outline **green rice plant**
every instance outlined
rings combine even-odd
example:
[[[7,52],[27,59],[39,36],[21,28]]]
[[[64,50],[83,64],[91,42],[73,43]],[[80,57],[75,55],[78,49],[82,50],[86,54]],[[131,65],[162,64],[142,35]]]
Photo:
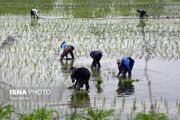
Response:
[[[124,96],[122,99],[122,105],[121,106],[122,110],[124,110],[126,99]]]
[[[11,120],[11,114],[14,110],[13,111],[13,106],[9,105],[0,105],[0,119],[3,120]]]
[[[136,109],[137,108],[136,105],[136,98],[133,98],[132,109],[134,113]]]
[[[102,78],[99,76],[97,76],[96,79],[96,84],[97,92],[100,93],[102,92],[101,83],[102,85]]]
[[[142,113],[145,113],[146,111],[146,102],[142,100],[141,103],[142,109]]]
[[[159,114],[160,110],[160,106],[155,98],[154,102],[154,106],[157,113],[158,112]]]
[[[19,119],[22,120],[53,120],[53,116],[51,115],[56,114],[56,118],[59,119],[59,115],[58,111],[54,110],[47,110],[44,108],[38,108],[40,109],[35,109],[32,113],[26,114],[18,113]]]
[[[95,120],[101,120],[113,115],[114,110],[110,109],[111,110],[93,110],[92,108],[88,108],[88,110],[87,110],[89,118]]]
[[[94,107],[96,107],[96,97],[94,97]]]
[[[79,91],[75,93],[71,96],[71,106],[72,106],[76,108],[76,107],[80,108],[89,107],[89,99],[90,101],[87,91]]]
[[[95,85],[100,86],[102,83],[102,78],[99,76],[96,77],[97,84]]]
[[[169,113],[169,108],[168,103],[166,99],[164,99],[164,104],[166,112],[167,113]]]
[[[66,120],[73,120],[71,119],[76,120],[103,120],[113,115],[114,111],[113,109],[107,110],[101,109],[103,110],[95,109],[95,110],[91,108],[89,108],[83,112],[77,113],[74,114],[73,118],[72,119],[71,115],[68,115],[66,118]]]
[[[116,104],[116,98],[117,100],[116,96],[114,96],[112,106],[112,108],[114,108]]]
[[[73,116],[71,115],[66,114],[66,120],[89,120],[89,119],[85,117],[83,113],[75,113]]]
[[[116,74],[115,71],[112,71],[112,76],[114,76],[115,78]]]
[[[102,108],[104,109],[106,104],[106,98],[107,97],[103,96]]]
[[[162,113],[154,113],[156,114],[148,113],[144,113],[141,112],[137,113],[137,114],[134,120],[168,120],[168,118],[166,114]]]
[[[176,107],[178,111],[178,114],[180,114],[180,101],[176,101]]]

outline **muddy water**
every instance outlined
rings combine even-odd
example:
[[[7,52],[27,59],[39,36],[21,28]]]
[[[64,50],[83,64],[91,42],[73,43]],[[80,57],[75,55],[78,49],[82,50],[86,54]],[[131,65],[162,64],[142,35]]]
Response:
[[[170,114],[177,114],[176,101],[180,99],[178,92],[180,89],[180,75],[179,71],[180,67],[180,52],[179,47],[180,43],[179,39],[180,35],[180,23],[179,19],[167,20],[145,20],[145,21],[122,19],[41,19],[37,21],[31,21],[30,19],[18,18],[11,19],[5,18],[1,18],[0,23],[1,32],[0,39],[2,44],[6,40],[8,35],[12,35],[15,39],[14,44],[6,45],[0,50],[1,60],[0,58],[1,70],[1,92],[13,88],[33,88],[31,87],[40,88],[53,89],[53,95],[48,97],[46,102],[42,102],[41,98],[26,100],[12,101],[8,92],[3,96],[1,102],[14,104],[16,112],[28,112],[35,108],[41,107],[54,108],[59,110],[64,114],[67,112],[73,112],[74,108],[101,107],[111,108],[113,106],[117,113],[121,107],[123,96],[126,99],[125,110],[130,113],[132,107],[133,99],[136,99],[136,111],[142,111],[142,101],[146,101],[147,112],[149,109],[149,94],[147,82],[145,75],[145,60],[147,60],[147,74],[151,83],[153,97],[158,103],[160,111],[167,111],[163,102],[167,100]],[[83,66],[88,68],[91,72],[90,85],[90,89],[88,93],[75,93],[73,89],[69,89],[72,84],[70,78],[69,67],[73,65],[78,67]],[[138,80],[130,84],[125,84],[119,81],[119,80],[116,76],[118,72],[116,61],[116,59],[125,56],[130,56],[135,59],[135,65],[132,74],[132,80]],[[59,60],[58,50],[60,43],[65,40],[71,43],[76,47],[75,52],[75,61],[70,60],[61,62]],[[100,70],[91,70],[90,67],[92,60],[89,56],[90,51],[100,49],[103,53],[103,57],[101,61],[102,66]],[[102,80],[100,87],[97,87],[97,78]]]
[[[145,60],[141,59],[135,59],[136,61],[133,71],[132,79],[136,80],[138,79],[139,81],[133,83],[133,88],[126,86],[122,87],[119,94],[119,92],[117,92],[118,87],[119,79],[114,76],[114,72],[117,75],[118,72],[116,64],[116,59],[113,59],[103,58],[102,63],[102,68],[98,71],[91,71],[91,73],[95,73],[95,75],[93,74],[91,78],[90,83],[91,88],[89,94],[89,95],[91,99],[91,103],[93,103],[93,98],[97,98],[99,100],[100,104],[102,104],[102,100],[105,95],[106,101],[106,105],[104,106],[111,107],[114,99],[114,97],[116,97],[117,109],[118,109],[122,102],[122,97],[125,96],[127,100],[128,103],[132,103],[132,99],[136,97],[138,102],[137,109],[140,109],[141,105],[139,105],[142,100],[145,100],[148,105],[149,100],[149,96],[148,87],[144,72],[145,64]],[[148,75],[150,79],[152,82],[152,91],[153,97],[159,101],[159,105],[165,98],[169,103],[169,104],[171,112],[175,112],[176,110],[176,105],[175,107],[176,100],[179,100],[180,98],[177,91],[179,91],[180,90],[179,86],[180,80],[179,82],[180,75],[178,71],[180,65],[180,61],[179,60],[175,61],[163,60],[153,59],[148,62]],[[97,74],[100,76],[103,81],[103,82],[101,86],[102,90],[98,90],[96,86],[96,78]],[[68,101],[74,90],[70,90],[66,89],[64,93],[64,101]],[[91,59],[87,59],[89,61],[82,66],[87,66],[90,70],[90,65]],[[72,93],[68,96],[66,96],[69,92]],[[135,92],[131,92],[131,89],[135,90],[133,91]],[[132,109],[127,107],[126,109]],[[128,90],[129,87],[129,91]]]

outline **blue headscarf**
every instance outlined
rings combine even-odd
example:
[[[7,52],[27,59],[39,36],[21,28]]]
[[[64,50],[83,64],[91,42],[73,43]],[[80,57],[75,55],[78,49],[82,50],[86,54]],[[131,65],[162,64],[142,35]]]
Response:
[[[63,49],[67,48],[68,45],[67,42],[64,41],[61,45],[60,47]]]

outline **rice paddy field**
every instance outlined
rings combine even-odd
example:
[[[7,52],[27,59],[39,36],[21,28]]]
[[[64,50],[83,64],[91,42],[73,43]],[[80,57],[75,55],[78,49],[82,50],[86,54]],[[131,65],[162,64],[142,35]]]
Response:
[[[145,2],[141,1],[129,0],[128,3],[137,4],[146,4],[157,3],[162,7],[155,7],[139,6],[134,7],[130,6],[106,8],[103,7],[91,6],[84,10],[84,7],[58,7],[58,5],[71,3],[74,5],[80,5],[82,1],[75,1],[75,4],[71,1],[47,1],[47,4],[53,6],[39,6],[40,11],[41,9],[40,19],[36,20],[30,18],[29,11],[32,7],[36,7],[42,2],[24,0],[19,2],[26,6],[21,6],[14,7],[3,4],[11,4],[18,5],[13,1],[1,0],[0,17],[0,94],[0,105],[7,104],[13,105],[14,109],[14,113],[29,113],[35,109],[39,108],[54,109],[58,111],[60,115],[59,120],[67,119],[67,116],[83,111],[90,107],[102,109],[114,109],[114,116],[108,118],[108,120],[130,120],[140,111],[146,112],[150,111],[150,96],[152,93],[152,100],[156,112],[164,113],[168,115],[168,120],[180,120],[180,71],[180,23],[179,14],[180,12],[179,1],[157,0],[149,0]],[[69,69],[71,66],[82,67],[86,67],[91,71],[90,84],[90,88],[89,92],[82,91],[77,92],[69,87],[72,86]],[[136,61],[132,73],[132,80],[123,80],[117,77],[118,71],[116,59],[125,56],[130,56]],[[51,94],[43,96],[29,96],[23,95],[17,96],[11,95],[10,89],[40,89],[51,90]],[[75,60],[67,60],[59,61],[62,50],[59,51],[60,44],[65,41],[75,46]],[[104,53],[101,62],[101,68],[96,70],[91,69],[92,60],[88,54],[93,50],[100,50]],[[148,8],[149,19],[139,20],[135,10],[138,8]],[[18,120],[17,114],[12,114],[11,119]],[[91,5],[95,4],[85,0],[83,4],[87,3]],[[103,6],[111,3],[105,0]],[[113,7],[117,1],[112,1]],[[118,4],[127,3],[127,2],[123,1]],[[96,1],[99,6],[101,1]],[[27,7],[29,4],[32,6]]]

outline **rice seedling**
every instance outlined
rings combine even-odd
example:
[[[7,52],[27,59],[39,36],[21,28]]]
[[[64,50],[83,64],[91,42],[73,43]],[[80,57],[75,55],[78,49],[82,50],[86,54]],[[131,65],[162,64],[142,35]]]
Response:
[[[145,101],[141,101],[142,111],[144,113],[146,113],[146,102]]]
[[[168,120],[167,116],[166,115],[166,114],[161,113],[157,113],[154,115],[151,113],[146,113],[148,114],[144,113],[138,113],[134,120],[149,120],[147,119],[151,120],[155,119],[162,120]]]
[[[11,115],[14,110],[13,111],[13,106],[9,105],[0,105],[0,116],[1,120],[11,120]]]
[[[114,108],[116,104],[116,96],[114,96],[112,106],[112,108]]]
[[[122,102],[122,107],[121,105],[122,111],[124,109],[126,100],[125,97],[123,97]]]
[[[94,97],[94,107],[96,107],[96,97]]]
[[[132,108],[132,110],[134,113],[137,107],[136,106],[136,98],[133,99]]]
[[[73,117],[73,119],[83,119],[83,120],[88,118],[89,119],[102,119],[106,118],[113,119],[117,118],[118,119],[126,119],[126,117],[123,115],[127,115],[127,119],[128,120],[145,120],[150,119],[169,120],[178,119],[178,115],[176,116],[169,116],[167,112],[166,110],[163,114],[162,112],[150,113],[143,112],[144,111],[143,109],[145,108],[141,108],[141,110],[142,112],[135,112],[135,110],[131,109],[130,113],[126,113],[126,111],[115,111],[114,108],[109,109],[109,111],[102,103],[102,107],[98,106],[99,107],[95,106],[92,109],[91,107],[86,109],[76,110],[73,113],[71,112],[67,109],[63,112],[61,110],[61,117],[60,114],[60,110],[62,109],[53,110],[53,109],[35,108],[38,107],[33,105],[37,104],[40,108],[40,104],[39,106],[38,103],[32,104],[30,102],[29,107],[35,106],[33,107],[35,107],[33,111],[29,113],[21,113],[19,112],[14,114],[16,115],[21,119],[23,120],[36,118],[51,119],[59,118],[60,119],[68,119],[66,120],[72,119],[72,114],[74,114]],[[134,106],[135,104],[135,99],[130,101],[132,102],[131,105]],[[10,117],[7,118],[11,119],[11,114],[6,114]],[[65,115],[66,117],[64,118],[63,116]],[[147,108],[146,104],[145,107],[146,108]],[[123,109],[127,109],[127,106],[126,108]],[[140,102],[143,103],[143,101]],[[113,105],[113,100],[112,103]],[[4,109],[3,111],[5,111]],[[12,110],[11,112],[13,112]],[[5,115],[4,113],[3,115]]]
[[[53,116],[51,115],[55,114],[56,114],[56,115],[55,119],[59,119],[59,113],[55,110],[47,110],[43,108],[41,109],[37,109],[32,112],[33,113],[28,114],[24,114],[18,113],[19,117],[20,120],[36,119],[42,119],[53,120]]]
[[[95,109],[95,110],[91,108],[89,108],[84,112],[86,113],[85,115],[83,111],[83,113],[76,113],[73,118],[73,120],[87,120],[91,119],[96,120],[101,120],[109,117],[112,116],[114,111],[112,110],[106,110],[102,109],[104,110]],[[66,120],[70,120],[71,119],[70,115]]]
[[[166,112],[167,113],[169,113],[169,108],[168,103],[166,99],[164,99],[164,104]]]
[[[104,109],[106,104],[106,98],[107,97],[103,96],[102,107],[102,109]]]
[[[180,112],[180,102],[178,101],[176,101],[176,106],[178,111],[178,115]]]

